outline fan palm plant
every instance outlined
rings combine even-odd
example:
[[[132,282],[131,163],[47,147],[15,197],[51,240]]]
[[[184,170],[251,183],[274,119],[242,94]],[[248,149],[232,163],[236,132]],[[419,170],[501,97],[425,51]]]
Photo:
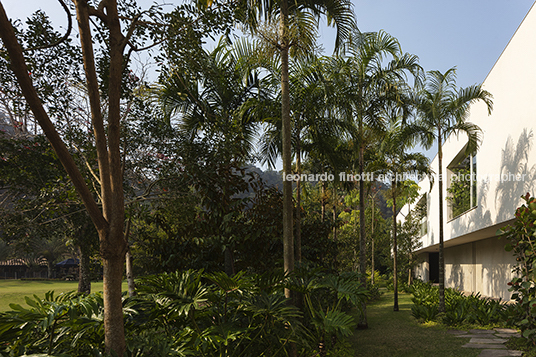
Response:
[[[456,68],[451,68],[444,73],[429,70],[425,84],[418,92],[415,99],[417,109],[418,123],[421,129],[422,141],[423,146],[428,149],[436,142],[438,146],[438,157],[439,193],[439,312],[445,312],[445,284],[443,214],[443,201],[442,162],[443,158],[442,143],[452,134],[466,133],[468,140],[465,151],[466,154],[474,153],[478,148],[480,139],[480,128],[476,125],[466,121],[471,103],[479,101],[484,101],[490,115],[493,107],[492,95],[480,85],[474,85],[464,88],[456,88]]]

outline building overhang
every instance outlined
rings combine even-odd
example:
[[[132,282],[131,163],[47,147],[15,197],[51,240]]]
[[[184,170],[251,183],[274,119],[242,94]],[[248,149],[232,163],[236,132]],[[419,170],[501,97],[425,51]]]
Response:
[[[515,219],[511,219],[479,230],[473,232],[450,239],[444,242],[444,247],[447,248],[465,244],[486,239],[496,237],[498,240],[499,238],[496,234],[497,230],[501,228],[514,222]],[[435,253],[439,251],[439,243],[432,245],[416,250],[416,254],[425,253]]]

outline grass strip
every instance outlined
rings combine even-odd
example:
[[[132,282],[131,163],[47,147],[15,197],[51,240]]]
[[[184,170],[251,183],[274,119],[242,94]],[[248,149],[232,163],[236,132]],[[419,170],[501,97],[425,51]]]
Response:
[[[62,292],[77,290],[78,286],[78,281],[38,280],[34,281],[30,280],[11,280],[0,280],[0,312],[10,310],[9,303],[15,303],[20,304],[25,307],[27,307],[24,297],[36,295],[44,298],[45,293],[49,291],[54,291],[55,296],[60,294]],[[92,292],[101,291],[103,290],[102,280],[101,282],[92,282],[91,285]],[[126,281],[123,285],[123,290],[127,289]]]
[[[393,296],[392,292],[386,292],[380,300],[367,305],[367,316],[369,328],[365,330],[357,330],[349,339],[355,356],[392,357],[396,356],[451,357],[472,357],[480,355],[481,349],[464,348],[461,346],[468,342],[469,338],[460,338],[448,333],[446,328],[435,324],[420,324],[411,315],[411,294],[399,293],[399,312],[393,312]]]

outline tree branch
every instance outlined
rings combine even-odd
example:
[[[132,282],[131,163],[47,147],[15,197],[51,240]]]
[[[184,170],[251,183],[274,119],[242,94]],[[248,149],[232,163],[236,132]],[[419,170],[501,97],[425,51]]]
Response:
[[[89,22],[89,10],[90,8],[85,0],[74,0],[77,10],[77,18],[79,26],[80,39],[84,61],[84,68],[86,75],[87,88],[91,111],[91,120],[94,132],[95,138],[101,185],[101,195],[104,208],[111,206],[111,197],[110,171],[109,164],[108,146],[106,140],[106,133],[104,127],[104,122],[101,109],[99,85],[97,78],[91,33]],[[103,213],[106,218],[106,211]]]
[[[104,12],[104,7],[106,7],[108,0],[102,0],[96,9],[93,7],[88,5],[88,12],[90,16],[94,16],[97,17],[105,23],[107,22],[107,16]]]
[[[11,59],[11,66],[16,76],[24,96],[36,118],[69,176],[88,211],[91,218],[97,229],[103,231],[108,229],[108,224],[104,218],[83,178],[65,144],[60,137],[44,108],[34,87],[31,79],[29,75],[22,49],[17,39],[13,28],[6,14],[2,4],[0,1],[0,35]]]
[[[67,15],[68,25],[67,30],[63,37],[61,38],[57,41],[51,44],[47,45],[40,46],[22,50],[25,51],[38,50],[50,48],[58,45],[67,40],[72,30],[72,21],[71,14],[68,7],[67,6],[63,0],[58,0],[62,6]]]

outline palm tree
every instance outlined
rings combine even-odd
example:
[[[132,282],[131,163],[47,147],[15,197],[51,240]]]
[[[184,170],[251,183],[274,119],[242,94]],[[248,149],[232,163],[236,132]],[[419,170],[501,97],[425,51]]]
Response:
[[[379,138],[385,130],[388,121],[385,115],[386,107],[398,99],[399,86],[403,86],[408,72],[413,74],[417,79],[422,71],[416,56],[402,52],[400,45],[395,38],[382,31],[377,33],[365,33],[358,36],[349,48],[349,58],[335,58],[332,62],[332,72],[337,74],[333,79],[340,91],[335,100],[340,115],[353,123],[354,128],[351,134],[354,143],[357,147],[357,172],[362,178],[365,168],[365,153]],[[360,224],[360,259],[361,283],[366,285],[366,253],[365,224]],[[365,191],[364,180],[360,179],[359,184],[359,200],[360,222],[365,222]],[[363,318],[359,324],[359,328],[367,328],[366,313],[366,306],[363,306]]]
[[[34,252],[40,257],[45,258],[47,265],[47,273],[48,279],[53,279],[53,271],[54,263],[60,258],[67,252],[67,246],[65,240],[59,235],[53,235],[49,238],[44,238],[38,239],[32,242],[32,248]]]
[[[380,147],[380,155],[379,160],[375,164],[381,166],[381,172],[389,177],[391,182],[391,186],[389,194],[392,201],[392,219],[393,228],[392,232],[393,242],[393,278],[394,298],[393,311],[399,311],[398,300],[398,275],[397,256],[398,252],[397,235],[397,198],[402,195],[405,187],[405,181],[402,174],[410,172],[420,176],[425,175],[430,176],[431,172],[428,158],[420,153],[408,153],[407,151],[415,141],[415,137],[419,134],[419,130],[411,125],[403,126],[403,120],[398,120],[392,124],[386,133],[383,141]]]
[[[222,37],[216,47],[211,51],[205,51],[192,63],[189,69],[172,71],[163,85],[156,88],[155,93],[159,100],[169,123],[175,114],[180,118],[180,130],[192,141],[202,136],[215,137],[231,154],[226,157],[227,162],[234,166],[243,166],[253,148],[253,139],[257,130],[259,118],[259,111],[256,107],[265,100],[268,95],[263,89],[263,81],[259,78],[257,70],[252,68],[246,57],[252,51],[247,41],[238,41],[232,46],[226,38]],[[234,260],[231,247],[227,244],[224,251],[225,263],[225,271],[230,275],[234,274]],[[222,204],[222,218],[230,209],[231,197],[220,197]]]
[[[209,132],[215,135],[220,135],[226,143],[239,143],[243,152],[250,152],[252,148],[252,141],[257,128],[257,121],[256,112],[245,109],[249,100],[259,100],[264,94],[261,88],[261,81],[256,72],[244,63],[241,55],[242,47],[247,45],[243,42],[237,42],[232,48],[226,39],[222,37],[216,47],[211,51],[205,51],[189,71],[172,71],[162,85],[156,88],[155,92],[161,104],[167,120],[170,121],[173,115],[178,115],[180,119],[180,128],[192,139],[196,138],[202,131],[205,136]]]
[[[256,1],[246,0],[243,13],[243,19],[252,31],[263,36],[260,31],[259,20],[263,20],[269,24],[278,23],[278,33],[272,42],[280,54],[281,66],[281,105],[283,170],[285,174],[291,172],[291,132],[289,70],[289,54],[291,49],[305,52],[309,51],[314,43],[315,31],[321,16],[327,16],[328,24],[337,27],[335,48],[339,48],[355,29],[356,25],[351,0],[320,1],[300,0],[291,1],[287,0],[275,1]],[[284,271],[290,271],[294,270],[292,182],[284,180],[283,187],[283,234],[284,256]],[[290,298],[290,291],[286,288],[285,295]],[[300,47],[293,47],[299,42]]]
[[[444,295],[445,283],[443,216],[443,201],[442,162],[443,158],[442,143],[452,134],[465,133],[469,139],[465,149],[466,154],[474,153],[478,149],[480,138],[480,128],[476,125],[466,121],[471,103],[482,101],[486,104],[489,115],[492,110],[492,95],[479,85],[475,85],[458,89],[456,85],[456,69],[452,68],[443,73],[436,71],[429,71],[424,85],[418,92],[415,99],[417,109],[418,123],[421,129],[423,146],[428,150],[436,141],[438,146],[439,208],[439,312],[445,312],[445,302]]]
[[[333,145],[344,130],[344,126],[337,117],[330,114],[326,98],[333,94],[323,74],[324,69],[322,60],[310,55],[308,58],[291,62],[289,79],[291,92],[290,94],[292,133],[292,147],[296,162],[296,174],[302,174],[302,157],[314,153],[316,158],[321,157],[329,161],[333,161]],[[274,167],[276,158],[281,154],[281,136],[282,132],[279,118],[269,120],[270,126],[261,139],[260,155],[262,162]],[[295,257],[297,261],[301,262],[301,183],[299,179],[296,183],[296,224]]]

